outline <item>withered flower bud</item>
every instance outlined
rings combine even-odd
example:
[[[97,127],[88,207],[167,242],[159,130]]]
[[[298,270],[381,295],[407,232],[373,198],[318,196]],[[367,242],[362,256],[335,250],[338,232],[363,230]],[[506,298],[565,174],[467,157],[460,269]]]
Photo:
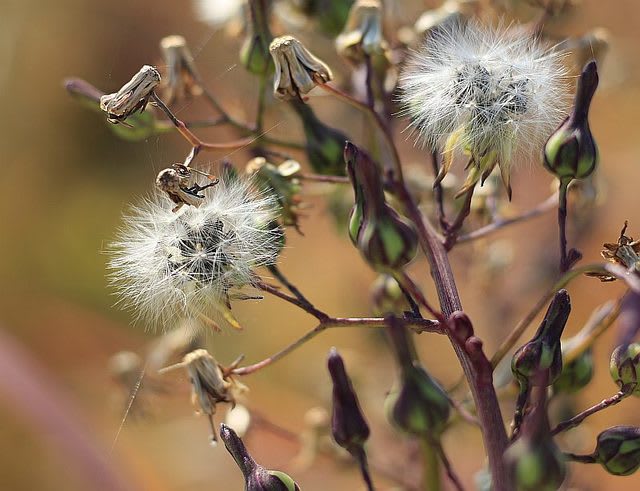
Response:
[[[589,127],[588,116],[591,101],[598,85],[598,76],[596,62],[591,60],[584,68],[579,79],[574,105],[570,115],[551,136],[546,143],[544,151],[544,164],[547,169],[562,181],[569,181],[573,179],[586,177],[594,171],[598,160],[598,149]]]
[[[351,240],[371,266],[379,272],[397,271],[413,259],[417,250],[417,235],[413,225],[387,204],[384,194],[380,171],[376,165],[366,153],[348,141],[344,150],[344,157],[355,194],[355,203],[350,216],[349,233]]]
[[[199,194],[201,191],[218,183],[218,179],[210,175],[195,170],[180,163],[175,163],[169,168],[160,171],[156,179],[156,186],[162,191],[168,194],[169,198],[177,205],[172,211],[177,212],[184,204],[196,207],[200,206],[206,196]],[[203,186],[196,183],[191,185],[192,175],[193,171],[207,176],[212,181]]]
[[[640,396],[640,343],[635,342],[628,345],[620,345],[612,353],[610,364],[610,373],[615,383],[619,386],[622,391],[629,392],[636,396]]]
[[[316,116],[312,109],[306,104],[298,100],[291,100],[290,104],[301,119],[306,140],[305,150],[310,163],[315,172],[324,175],[337,175],[341,176],[345,175],[345,170],[343,156],[343,149],[348,137],[343,133],[322,123]]]
[[[328,367],[333,383],[333,395],[332,434],[336,442],[357,458],[361,457],[364,444],[369,437],[370,431],[361,409],[350,379],[346,372],[343,360],[335,348],[331,348],[328,359]]]
[[[332,74],[330,69],[327,65],[305,48],[303,44],[295,38],[287,35],[276,38],[271,42],[269,49],[275,65],[274,88],[274,96],[283,100],[298,99],[312,90],[316,85],[326,83],[332,79]]]
[[[450,413],[450,401],[444,389],[431,377],[418,360],[408,330],[398,318],[388,315],[387,320],[389,334],[401,372],[400,377],[386,398],[384,405],[388,420],[397,428],[403,432],[417,436],[427,436],[437,441],[444,429]]]
[[[602,432],[598,435],[596,448],[593,455],[596,461],[602,465],[610,474],[621,476],[625,476],[633,474],[640,466],[640,428],[631,426],[624,426],[620,425],[608,429]]]
[[[606,260],[624,267],[631,271],[635,271],[636,273],[640,273],[640,241],[636,240],[629,236],[625,236],[628,225],[626,220],[620,234],[617,243],[604,243],[601,255]],[[617,278],[613,276],[599,273],[592,273],[587,275],[597,277],[602,281],[613,281]]]
[[[336,38],[335,45],[339,54],[354,63],[364,62],[365,57],[385,54],[389,47],[383,36],[383,26],[382,21],[383,13],[381,4],[379,0],[357,0],[352,6],[345,26],[341,34]]]
[[[100,101],[100,108],[107,113],[107,120],[112,123],[117,124],[125,121],[129,116],[138,111],[143,112],[156,86],[158,86],[161,80],[159,72],[153,67],[145,64],[122,88],[115,93],[101,96]]]
[[[515,352],[511,364],[512,372],[520,387],[514,418],[514,433],[518,432],[523,417],[523,413],[531,387],[540,386],[545,387],[552,384],[560,374],[562,370],[562,355],[560,339],[563,332],[571,310],[570,297],[565,289],[557,292],[548,309],[545,316],[534,337]]]
[[[235,406],[235,395],[247,389],[244,385],[238,382],[229,375],[225,374],[224,368],[204,349],[197,349],[186,355],[181,363],[162,369],[158,373],[163,373],[181,367],[186,369],[192,386],[192,400],[202,413],[208,417],[211,429],[211,443],[215,444],[217,440],[213,419],[218,403],[229,403]]]
[[[268,72],[271,61],[269,53],[269,44],[273,38],[269,26],[269,6],[267,0],[249,0],[247,3],[248,20],[247,25],[247,33],[240,52],[240,60],[242,65],[250,72],[256,75],[262,75]]]
[[[160,45],[167,72],[164,81],[168,103],[171,104],[177,100],[197,96],[202,94],[202,88],[199,82],[200,78],[192,55],[187,45],[184,37],[177,35],[172,35],[166,37],[161,40]]]
[[[248,452],[243,442],[233,430],[225,424],[221,424],[220,431],[220,436],[224,443],[227,450],[233,458],[243,474],[245,481],[245,491],[300,491],[299,486],[294,482],[292,478],[283,472],[268,470],[256,463],[252,457]]]

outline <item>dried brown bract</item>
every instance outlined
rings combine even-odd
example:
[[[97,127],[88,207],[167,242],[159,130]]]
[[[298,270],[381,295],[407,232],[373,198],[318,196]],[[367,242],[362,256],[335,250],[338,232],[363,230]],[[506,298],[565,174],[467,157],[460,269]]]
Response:
[[[237,394],[247,390],[246,386],[236,381],[230,374],[233,369],[241,360],[237,360],[231,367],[226,368],[219,364],[211,354],[205,349],[198,349],[186,354],[181,363],[160,370],[161,374],[179,367],[186,368],[192,387],[192,403],[198,408],[198,412],[204,414],[208,417],[211,429],[211,439],[213,444],[218,440],[213,420],[213,416],[219,403],[230,403],[234,408]]]
[[[309,92],[318,84],[323,84],[333,79],[330,68],[322,61],[305,48],[303,44],[292,36],[281,36],[271,42],[269,49],[275,65],[274,88],[274,96],[282,100],[296,99]]]
[[[618,264],[628,269],[640,272],[640,241],[635,240],[631,237],[625,235],[629,223],[626,220],[620,234],[617,243],[605,243],[601,252],[601,256],[605,259],[613,263]],[[593,276],[598,278],[604,282],[617,280],[614,276],[598,273],[587,273],[588,276]]]
[[[163,84],[169,105],[178,100],[195,96],[201,95],[203,91],[199,82],[200,77],[195,64],[193,56],[187,45],[184,37],[177,35],[173,35],[165,37],[161,40],[160,45],[166,66],[166,76]]]
[[[145,64],[122,88],[115,93],[104,95],[100,97],[100,108],[107,113],[107,120],[115,124],[124,122],[129,116],[138,111],[144,111],[155,88],[161,82],[161,77],[158,71],[153,67]]]

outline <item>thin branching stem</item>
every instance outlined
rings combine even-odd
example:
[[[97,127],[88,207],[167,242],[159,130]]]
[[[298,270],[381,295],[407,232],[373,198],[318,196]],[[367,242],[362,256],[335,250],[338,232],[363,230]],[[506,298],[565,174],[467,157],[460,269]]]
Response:
[[[454,470],[452,465],[445,452],[441,442],[440,442],[438,446],[439,455],[448,477],[457,491],[464,491],[464,488],[462,484],[460,479],[457,474]]]
[[[328,175],[324,175],[308,173],[299,173],[294,176],[301,180],[308,181],[328,183],[337,184],[350,184],[350,181],[348,177],[340,176]]]
[[[559,190],[558,213],[559,238],[560,250],[560,272],[565,273],[570,267],[567,249],[566,227],[567,213],[567,193],[569,180],[564,179],[560,181]]]
[[[581,412],[572,418],[558,424],[551,432],[551,436],[575,427],[579,425],[589,416],[619,403],[631,394],[632,390],[620,390],[616,394]]]
[[[487,225],[476,230],[459,236],[456,242],[457,244],[472,241],[486,236],[511,225],[523,222],[549,212],[558,206],[558,194],[555,193],[544,201],[536,206],[532,209],[519,215],[509,218],[500,218]]]
[[[359,327],[374,328],[385,328],[387,325],[384,318],[328,318],[320,322],[320,323],[301,337],[274,354],[257,363],[243,367],[237,368],[232,372],[237,375],[249,375],[266,367],[281,359],[309,341],[325,330],[332,328]],[[443,333],[441,326],[437,321],[421,319],[405,319],[405,324],[416,332],[428,332]]]

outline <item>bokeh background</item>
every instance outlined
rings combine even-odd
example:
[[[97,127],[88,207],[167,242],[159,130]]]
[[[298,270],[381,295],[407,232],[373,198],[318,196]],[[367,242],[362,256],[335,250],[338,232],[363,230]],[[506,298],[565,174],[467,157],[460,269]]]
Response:
[[[193,416],[187,379],[183,373],[169,374],[167,393],[146,395],[146,416],[127,419],[115,444],[127,395],[110,377],[107,360],[120,349],[143,353],[159,333],[132,324],[132,316],[115,308],[113,293],[105,278],[106,246],[113,237],[126,206],[150,190],[157,171],[183,158],[189,148],[174,134],[134,143],[118,140],[99,115],[80,107],[63,89],[62,80],[70,75],[84,78],[106,91],[116,90],[143,64],[160,64],[159,39],[168,34],[184,34],[194,51],[198,67],[229,111],[248,121],[255,111],[256,81],[237,64],[240,31],[218,29],[198,19],[193,3],[184,0],[84,1],[0,0],[0,233],[0,325],[48,376],[47,387],[70,404],[69,416],[115,472],[134,489],[149,491],[241,490],[242,478],[224,449],[209,447],[207,420]],[[330,388],[324,360],[329,346],[337,346],[344,355],[372,426],[371,457],[375,466],[406,474],[416,450],[388,427],[382,415],[382,401],[394,377],[394,367],[381,333],[355,329],[328,331],[287,358],[245,380],[251,389],[246,404],[270,423],[256,421],[245,440],[258,462],[293,473],[305,491],[364,489],[352,464],[321,455],[305,468],[300,468],[297,436],[305,432],[305,414],[312,407],[329,407]],[[601,243],[615,241],[624,219],[630,220],[630,235],[640,235],[638,108],[640,100],[640,13],[636,0],[586,1],[551,32],[578,36],[599,25],[610,31],[610,49],[601,68],[601,86],[593,104],[591,122],[602,156],[596,182],[600,195],[592,210],[580,210],[581,228],[570,228],[570,242],[584,252],[585,262],[598,260]],[[495,235],[487,241],[459,246],[452,256],[463,301],[489,353],[551,283],[557,253],[555,217],[549,214]],[[374,276],[328,214],[324,188],[310,186],[304,199],[310,204],[302,223],[304,237],[291,233],[280,267],[318,306],[335,315],[368,315],[369,289]],[[4,389],[0,394],[0,488],[8,490],[77,490],[98,487],[82,477],[81,464],[68,453],[54,427],[37,425]],[[237,304],[235,310],[246,331],[207,336],[208,347],[223,364],[243,353],[250,362],[266,357],[314,326],[313,319],[270,297],[261,302]],[[596,433],[613,424],[640,424],[639,401],[634,398],[593,417],[562,444],[575,451],[591,452]],[[445,446],[457,470],[471,489],[474,473],[484,464],[480,433],[462,426],[446,434]],[[621,294],[623,287],[583,277],[570,286],[574,309],[566,332],[577,332],[595,307]],[[596,345],[596,378],[578,397],[556,403],[554,411],[582,409],[617,391],[606,370],[616,327]],[[456,381],[461,372],[446,339],[422,334],[417,340],[424,363],[445,385]],[[513,212],[543,200],[550,192],[550,177],[538,164],[515,171]],[[570,488],[583,490],[639,489],[640,475],[614,479],[596,466],[571,467]],[[365,131],[362,117],[327,97],[310,101],[326,121],[361,139]],[[272,100],[268,117],[276,136],[299,137],[299,123]],[[335,56],[331,39],[301,34],[332,65],[340,83],[346,82],[347,66]],[[422,10],[438,2],[397,1],[392,8],[398,25],[411,25]],[[404,161],[424,168],[429,160],[397,131]],[[430,295],[434,295],[425,261],[418,258],[410,271]],[[180,106],[177,113],[185,119],[207,117],[207,107],[198,101]],[[215,142],[233,138],[233,132],[218,128],[199,133]],[[491,254],[506,265],[490,274],[484,267]],[[1,374],[3,387],[23,384],[9,371]],[[249,155],[240,151],[227,157],[242,166]],[[380,489],[392,489],[394,483],[375,473]],[[203,154],[200,160],[215,163],[226,154]]]

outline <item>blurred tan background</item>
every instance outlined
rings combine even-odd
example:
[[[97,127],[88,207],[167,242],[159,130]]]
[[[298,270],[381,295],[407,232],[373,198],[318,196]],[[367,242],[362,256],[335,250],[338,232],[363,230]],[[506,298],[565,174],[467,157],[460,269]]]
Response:
[[[132,325],[130,314],[117,309],[105,276],[105,245],[112,239],[126,205],[149,191],[158,170],[183,158],[189,148],[175,135],[153,137],[139,144],[117,140],[98,115],[79,106],[63,91],[62,80],[70,75],[84,78],[106,91],[115,91],[143,64],[160,63],[158,41],[167,34],[183,34],[192,46],[198,65],[210,86],[232,113],[249,120],[254,110],[256,83],[235,61],[240,41],[197,20],[190,2],[162,0],[60,1],[0,0],[0,267],[0,322],[56,380],[56,387],[72,402],[89,437],[108,455],[123,415],[124,395],[108,376],[107,359],[118,350],[142,351],[157,334]],[[611,32],[611,47],[601,71],[601,83],[590,118],[602,155],[597,182],[603,196],[583,233],[570,228],[570,243],[583,251],[586,262],[598,260],[601,243],[615,241],[624,219],[630,220],[629,234],[640,237],[640,145],[638,115],[640,99],[640,8],[635,0],[608,2],[584,0],[582,7],[556,30],[564,34],[580,34],[601,25]],[[382,416],[382,401],[394,377],[393,363],[379,333],[353,329],[327,332],[279,363],[245,380],[251,390],[247,403],[274,423],[296,433],[302,432],[304,413],[313,406],[329,406],[330,389],[324,361],[329,346],[342,350],[372,426],[372,460],[381,464],[403,469],[402,439],[391,431]],[[236,490],[242,488],[242,478],[224,449],[208,447],[206,420],[194,416],[185,375],[171,374],[171,393],[153,398],[147,418],[127,420],[110,457],[113,468],[137,489],[148,491]],[[462,245],[452,254],[463,301],[490,354],[508,330],[549,286],[557,252],[555,217],[551,214],[493,236],[489,243]],[[281,268],[318,306],[335,315],[368,315],[368,290],[374,276],[345,237],[337,234],[322,198],[309,196],[311,207],[302,223],[305,237],[290,233]],[[81,480],[54,438],[34,428],[0,393],[0,490],[92,490],[91,484]],[[244,353],[249,363],[266,357],[314,326],[313,320],[275,299],[236,305],[245,332],[209,336],[210,349],[223,364]],[[259,424],[245,439],[258,462],[293,473],[305,491],[363,489],[354,467],[322,457],[306,470],[296,471],[291,463],[299,450],[296,442]],[[467,486],[472,489],[473,473],[483,465],[480,434],[463,426],[447,434],[444,445]],[[622,293],[621,286],[584,278],[569,287],[574,307],[567,331],[576,332],[597,305]],[[572,436],[572,449],[590,453],[596,433],[613,424],[640,424],[640,402],[634,398],[592,418]],[[615,393],[607,368],[614,335],[612,331],[597,345],[595,380],[569,404],[579,410]],[[454,382],[461,373],[446,339],[424,335],[417,339],[425,365],[444,383]],[[513,210],[536,204],[548,195],[550,178],[540,166],[515,171]],[[570,487],[583,490],[639,489],[640,475],[614,479],[597,466],[571,467]],[[488,278],[469,265],[498,240],[514,253],[508,273]],[[361,138],[362,118],[331,100],[317,111],[328,122]],[[270,111],[270,121],[280,124],[273,135],[299,135],[297,124],[277,105]],[[330,39],[313,38],[314,51],[327,60],[343,78],[347,67],[334,56]],[[410,25],[422,9],[436,2],[402,1],[396,10],[402,24]],[[433,295],[425,260],[419,258],[411,268],[412,275]],[[426,157],[406,141],[400,149],[405,161],[426,166]],[[197,102],[178,111],[183,117],[205,117],[208,111]],[[222,129],[199,132],[214,142],[234,136]],[[393,483],[376,474],[380,489],[391,489]],[[240,151],[229,158],[242,165],[248,156]],[[204,162],[225,156],[209,154],[199,157]]]

